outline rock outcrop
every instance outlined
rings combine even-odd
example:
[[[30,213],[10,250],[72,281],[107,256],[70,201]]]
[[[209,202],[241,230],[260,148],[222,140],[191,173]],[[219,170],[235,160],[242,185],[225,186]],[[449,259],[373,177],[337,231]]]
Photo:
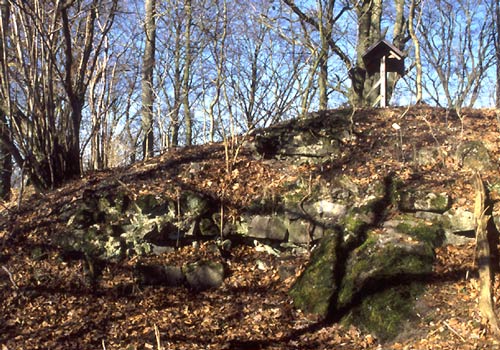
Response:
[[[58,245],[69,251],[78,251],[88,257],[108,261],[138,255],[161,253],[173,247],[199,240],[216,239],[230,249],[231,241],[265,243],[273,253],[287,247],[315,247],[310,263],[290,292],[297,307],[336,320],[356,323],[376,333],[382,338],[390,338],[411,315],[413,302],[429,276],[433,261],[433,249],[441,244],[461,244],[473,238],[474,225],[472,213],[458,206],[450,194],[420,183],[419,188],[406,182],[389,173],[384,180],[373,180],[361,189],[355,179],[343,175],[332,180],[298,181],[287,184],[286,191],[268,198],[260,197],[247,207],[243,208],[221,227],[221,203],[203,193],[188,190],[169,196],[164,193],[146,193],[135,196],[119,186],[86,192],[61,211],[67,223],[66,230],[56,238]],[[354,136],[351,131],[347,113],[326,120],[321,114],[307,120],[298,120],[256,132],[246,148],[254,153],[254,158],[284,160],[299,164],[307,162],[317,164],[338,159],[345,150],[343,145]],[[197,291],[222,285],[226,270],[219,262],[201,261],[189,266],[137,266],[138,279],[143,283],[164,285],[173,287],[188,286]],[[492,169],[496,167],[481,141],[463,144],[455,153],[456,161],[466,168]],[[429,146],[416,152],[412,163],[426,166],[434,163],[440,149]]]

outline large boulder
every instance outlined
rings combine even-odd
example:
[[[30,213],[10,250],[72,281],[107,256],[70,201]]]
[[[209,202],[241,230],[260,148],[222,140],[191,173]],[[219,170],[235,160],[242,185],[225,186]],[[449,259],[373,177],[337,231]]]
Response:
[[[354,324],[376,334],[381,339],[389,339],[395,336],[408,320],[412,318],[414,300],[423,289],[423,282],[431,275],[434,256],[433,248],[442,243],[444,238],[443,229],[437,225],[430,225],[427,221],[411,216],[400,216],[386,223],[382,229],[367,229],[363,243],[357,245],[345,244],[346,240],[337,233],[326,236],[321,240],[319,246],[313,253],[309,264],[289,292],[296,306],[308,312]]]

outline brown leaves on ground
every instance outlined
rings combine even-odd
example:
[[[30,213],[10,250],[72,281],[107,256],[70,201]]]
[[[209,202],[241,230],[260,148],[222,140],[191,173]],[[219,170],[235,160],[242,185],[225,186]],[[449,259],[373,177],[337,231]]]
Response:
[[[188,349],[499,349],[500,344],[489,332],[485,321],[477,310],[478,287],[473,244],[458,247],[446,246],[438,249],[433,279],[429,283],[426,293],[417,301],[416,327],[409,327],[392,343],[380,344],[376,337],[353,327],[325,324],[294,309],[287,291],[306,263],[308,256],[290,256],[285,259],[255,251],[252,247],[237,246],[227,264],[230,274],[221,288],[200,293],[181,288],[139,286],[134,279],[133,265],[151,261],[177,265],[202,259],[221,259],[207,241],[198,248],[187,246],[156,257],[133,258],[119,263],[103,266],[102,275],[95,283],[89,280],[88,265],[84,259],[66,257],[50,242],[51,234],[66,227],[59,215],[65,206],[81,197],[85,189],[124,189],[133,196],[145,193],[164,193],[174,196],[186,190],[195,190],[223,203],[229,217],[259,198],[271,198],[286,190],[286,185],[296,181],[331,181],[343,174],[355,177],[358,186],[362,187],[391,173],[409,182],[450,193],[455,203],[471,208],[474,196],[470,183],[470,173],[461,169],[453,157],[457,145],[466,140],[483,140],[495,160],[500,159],[499,124],[494,110],[465,111],[459,116],[445,110],[425,108],[397,108],[384,110],[360,110],[354,116],[353,130],[356,137],[347,142],[342,158],[316,166],[298,166],[275,160],[257,160],[243,147],[235,162],[227,163],[223,146],[216,144],[175,150],[149,161],[126,168],[94,173],[48,194],[35,194],[25,199],[19,210],[13,205],[0,213],[0,299],[0,349]],[[416,166],[410,161],[414,151],[427,145],[440,147],[439,157],[433,165]],[[486,181],[498,178],[498,172],[482,173]],[[495,282],[495,298],[500,295],[500,284]],[[284,268],[293,271],[291,276],[282,273]]]

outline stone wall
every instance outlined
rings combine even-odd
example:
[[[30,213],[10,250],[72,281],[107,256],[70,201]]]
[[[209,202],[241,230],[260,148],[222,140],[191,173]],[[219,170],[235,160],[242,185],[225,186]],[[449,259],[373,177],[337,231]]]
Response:
[[[413,302],[431,274],[435,248],[442,244],[463,244],[474,238],[474,214],[454,201],[450,193],[434,190],[425,184],[406,183],[391,173],[384,178],[373,181],[363,188],[356,185],[357,180],[343,175],[328,182],[320,178],[314,182],[297,181],[287,185],[287,190],[271,198],[260,198],[231,216],[231,220],[221,216],[220,202],[195,191],[177,192],[176,198],[160,193],[145,193],[133,198],[125,189],[86,191],[83,196],[64,208],[62,214],[67,222],[66,230],[56,237],[57,243],[66,250],[83,253],[87,258],[108,261],[139,255],[159,254],[175,247],[203,240],[214,240],[221,251],[229,250],[233,242],[254,244],[256,248],[278,255],[284,250],[295,252],[313,249],[310,263],[290,291],[297,307],[329,319],[345,322],[353,322],[374,332],[381,338],[390,338],[397,334],[399,328],[410,316]],[[340,114],[328,120],[319,115],[314,118],[293,121],[256,132],[246,148],[253,151],[256,158],[305,163],[321,164],[340,158],[344,144],[352,137],[347,116]],[[226,271],[222,263],[200,262],[191,266],[137,266],[138,280],[144,283],[175,286],[186,285],[193,289],[204,289],[220,286]],[[481,141],[461,143],[454,156],[457,163],[469,170],[497,168]],[[432,164],[439,149],[427,147],[416,152],[411,162],[420,165]]]

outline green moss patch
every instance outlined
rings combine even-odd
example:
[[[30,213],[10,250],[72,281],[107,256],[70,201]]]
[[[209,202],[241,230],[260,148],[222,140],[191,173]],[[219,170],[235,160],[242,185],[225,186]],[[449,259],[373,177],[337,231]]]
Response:
[[[297,280],[289,292],[293,299],[296,307],[310,313],[326,316],[330,309],[330,302],[332,297],[336,291],[337,285],[334,275],[334,269],[337,261],[338,232],[329,232],[320,242],[318,248],[314,251],[310,261],[304,272]]]
[[[356,308],[345,317],[342,323],[349,324],[355,324],[367,331],[376,334],[380,341],[392,339],[400,333],[403,327],[414,315],[413,309],[414,303],[408,300],[414,300],[423,292],[423,286],[417,282],[402,286],[388,289],[382,292],[367,296],[363,298],[359,306]]]
[[[413,317],[414,300],[423,290],[423,282],[432,270],[434,255],[432,243],[424,240],[417,241],[399,233],[391,235],[369,232],[366,241],[351,253],[346,271],[339,293],[337,309],[345,313],[342,322],[354,324],[376,334],[379,338],[384,340],[392,338],[398,334],[405,322]]]
[[[429,243],[434,248],[439,246],[443,243],[445,238],[443,222],[432,222],[421,219],[409,214],[398,215],[394,220],[396,222],[400,222],[395,227],[396,231],[409,236],[418,241]]]

